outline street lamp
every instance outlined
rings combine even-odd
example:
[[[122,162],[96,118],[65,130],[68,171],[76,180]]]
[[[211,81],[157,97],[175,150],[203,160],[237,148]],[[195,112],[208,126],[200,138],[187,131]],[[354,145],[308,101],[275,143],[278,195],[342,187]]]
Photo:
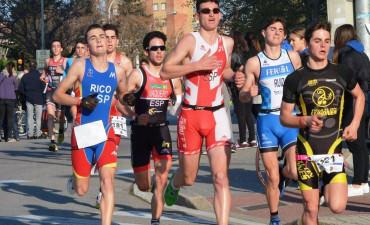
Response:
[[[111,8],[115,0],[112,0],[108,8],[108,23],[110,23],[110,16],[111,18],[110,14],[111,15],[110,11],[111,13]]]

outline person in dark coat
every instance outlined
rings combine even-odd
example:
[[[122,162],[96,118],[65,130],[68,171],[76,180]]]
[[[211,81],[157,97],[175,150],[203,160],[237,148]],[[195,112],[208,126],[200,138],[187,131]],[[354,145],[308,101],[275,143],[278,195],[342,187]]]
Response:
[[[363,115],[358,130],[357,139],[353,142],[346,141],[349,151],[353,154],[354,174],[352,182],[348,187],[348,197],[362,195],[369,192],[368,178],[369,170],[369,162],[368,151],[366,141],[365,123],[368,109],[367,107],[368,101],[367,97],[368,87],[368,83],[370,79],[370,65],[368,56],[364,52],[364,46],[358,39],[356,31],[352,25],[348,24],[344,24],[336,29],[334,39],[335,47],[333,53],[333,62],[343,64],[350,68],[353,72],[361,88],[365,95],[365,106]],[[343,127],[348,126],[353,117],[353,98],[347,91],[345,94],[345,100],[343,114]]]
[[[43,91],[45,87],[45,83],[40,80],[41,73],[35,68],[37,68],[37,64],[35,60],[31,60],[28,64],[29,70],[30,72],[24,75],[21,80],[19,86],[19,92],[25,97],[27,109],[27,139],[42,138],[41,125],[41,121],[43,101]],[[35,116],[36,130],[34,135],[34,114]]]

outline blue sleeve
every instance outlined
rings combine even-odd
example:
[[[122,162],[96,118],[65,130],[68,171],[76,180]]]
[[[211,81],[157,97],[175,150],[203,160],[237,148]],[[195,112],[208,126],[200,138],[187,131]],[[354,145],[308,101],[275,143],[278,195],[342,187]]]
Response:
[[[68,70],[71,65],[73,61],[73,58],[69,58],[66,63],[66,68],[64,70],[63,74],[63,78],[65,78],[67,74]]]

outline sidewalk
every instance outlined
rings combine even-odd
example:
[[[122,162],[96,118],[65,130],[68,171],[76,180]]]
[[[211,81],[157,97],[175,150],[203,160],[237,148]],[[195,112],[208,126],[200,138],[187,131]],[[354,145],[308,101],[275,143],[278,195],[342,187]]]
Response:
[[[270,216],[263,188],[259,182],[256,174],[254,161],[256,148],[246,148],[248,149],[238,151],[232,155],[229,172],[229,182],[232,198],[230,218],[245,222],[242,224],[268,224]],[[212,201],[213,203],[213,187],[210,175],[208,159],[206,155],[202,155],[200,161],[200,165],[197,178],[192,187],[183,187],[179,193],[179,198],[176,203],[177,205],[208,212],[213,212]],[[369,224],[370,218],[370,193],[361,196],[349,197],[346,210],[341,215],[333,214],[325,205],[320,207],[319,220],[321,224],[360,224],[362,225]],[[281,218],[282,224],[296,224],[301,217],[303,210],[301,195],[296,183],[291,182],[280,201],[279,210],[279,214]],[[149,202],[151,198],[151,193],[143,193],[134,188],[133,193]],[[173,163],[170,174],[178,168],[177,154],[175,150]],[[176,129],[171,125],[171,136]],[[240,224],[237,222],[229,219],[231,224]],[[351,176],[350,170],[347,175]],[[167,210],[171,208],[167,206]]]

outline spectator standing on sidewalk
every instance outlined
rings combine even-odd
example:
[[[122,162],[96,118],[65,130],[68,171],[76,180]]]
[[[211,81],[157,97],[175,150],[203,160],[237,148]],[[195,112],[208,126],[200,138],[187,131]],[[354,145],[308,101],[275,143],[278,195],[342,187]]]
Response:
[[[239,139],[237,143],[233,147],[234,150],[240,149],[244,149],[248,147],[256,147],[255,132],[255,119],[252,113],[252,101],[246,102],[244,103],[239,100],[239,90],[236,86],[234,82],[230,82],[229,85],[231,90],[234,106],[234,110],[237,116],[238,121],[239,135]],[[235,73],[240,67],[245,65],[247,60],[253,56],[249,50],[248,45],[239,31],[235,31],[232,36],[234,43],[231,61],[231,68]],[[247,128],[248,126],[248,141],[246,136]]]
[[[305,38],[308,44],[308,62],[287,77],[284,84],[283,99],[281,105],[280,121],[285,126],[299,128],[296,161],[299,185],[303,199],[303,205],[302,224],[319,224],[318,218],[319,210],[319,181],[323,180],[324,186],[323,193],[326,204],[333,213],[337,214],[345,211],[347,200],[347,181],[343,163],[343,156],[341,155],[343,138],[349,141],[354,141],[357,137],[357,131],[362,115],[365,97],[351,70],[343,65],[331,63],[327,58],[329,53],[331,24],[325,21],[311,23],[306,29]],[[354,115],[351,123],[342,130],[341,125],[345,89],[354,97]],[[297,105],[302,115],[297,116],[291,113]]]
[[[27,139],[37,139],[44,138],[41,129],[42,106],[44,105],[43,95],[43,91],[46,84],[40,80],[41,73],[37,69],[37,62],[34,60],[30,60],[26,66],[30,72],[24,75],[21,80],[19,86],[19,92],[25,96],[26,103],[27,109]],[[36,123],[36,130],[34,134],[34,123]],[[34,114],[35,116],[35,122],[34,119]]]
[[[252,57],[257,55],[262,50],[261,48],[261,44],[255,33],[250,31],[251,32],[247,32],[244,36],[244,38],[247,42],[249,50],[252,56]],[[253,97],[252,102],[252,113],[256,119],[257,119],[259,111],[260,111],[262,100],[260,93],[259,92],[257,96]]]
[[[368,178],[369,172],[369,160],[366,137],[365,123],[368,111],[367,103],[368,104],[367,94],[368,90],[368,83],[370,80],[370,65],[368,56],[365,53],[363,44],[358,39],[356,31],[352,25],[348,24],[343,25],[338,27],[335,32],[334,41],[335,47],[333,53],[333,62],[348,66],[352,71],[365,96],[365,105],[363,114],[357,132],[357,139],[353,142],[345,140],[349,150],[353,154],[354,176],[352,182],[352,184],[348,185],[348,197],[362,195],[369,192]],[[343,127],[347,127],[351,122],[354,116],[354,107],[352,95],[346,90],[345,97],[343,115]]]
[[[14,68],[15,66],[13,62],[8,62],[5,69],[0,73],[0,124],[3,124],[4,119],[6,114],[6,130],[4,130],[4,138],[6,142],[13,142],[16,140],[12,138],[13,128],[14,110],[16,102],[16,92],[18,89],[18,85],[17,76]]]

